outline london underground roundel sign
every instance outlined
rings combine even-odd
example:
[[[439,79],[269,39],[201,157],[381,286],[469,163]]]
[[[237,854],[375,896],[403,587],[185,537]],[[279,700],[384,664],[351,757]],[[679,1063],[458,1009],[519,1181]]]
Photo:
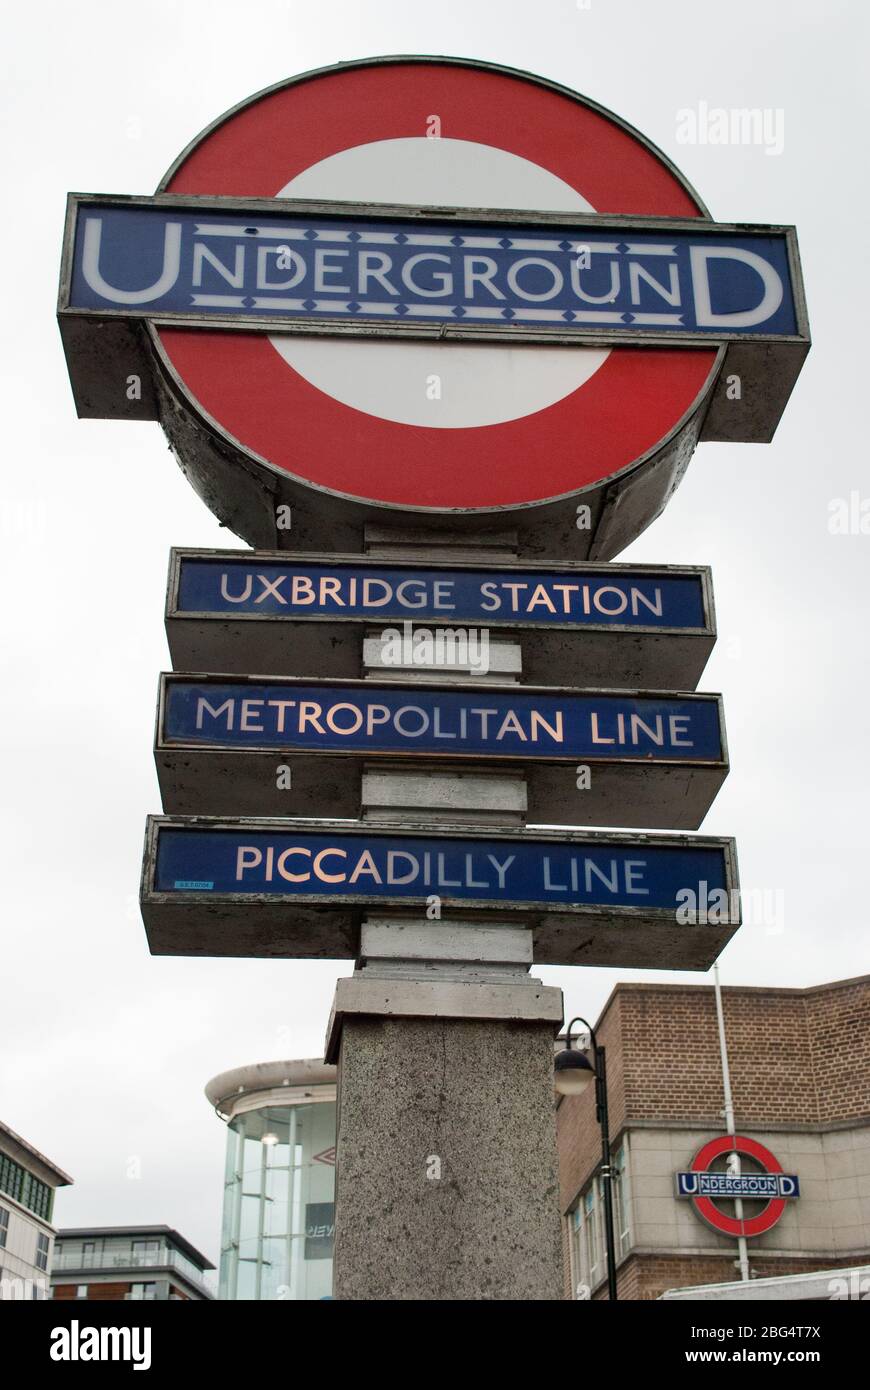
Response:
[[[697,1214],[716,1231],[730,1237],[752,1237],[764,1234],[780,1220],[789,1199],[799,1198],[799,1181],[796,1175],[786,1174],[772,1152],[758,1141],[746,1136],[721,1135],[707,1143],[694,1155],[689,1171],[677,1173],[677,1195],[691,1199]],[[752,1170],[734,1174],[712,1169],[713,1162],[732,1152],[747,1157],[756,1165]],[[765,1205],[755,1215],[739,1217],[722,1210],[719,1202],[733,1203],[736,1198]]]
[[[356,547],[363,528],[411,512],[423,529],[517,530],[522,548],[553,550],[555,527],[576,557],[616,554],[663,508],[706,424],[705,437],[758,437],[781,408],[806,342],[789,229],[721,229],[669,161],[635,131],[583,97],[527,74],[461,59],[395,58],[347,64],[290,80],[241,103],[185,149],[150,200],[78,199],[68,231],[68,292],[60,314],[80,413],[158,414],[185,471],[222,520],[251,543]],[[76,365],[77,345],[97,316],[120,332],[119,319],[145,319],[149,379],[141,399],[114,413]],[[717,389],[729,346],[771,341],[799,350],[755,408],[723,424]],[[276,532],[275,510],[284,503],[292,515],[286,536]]]

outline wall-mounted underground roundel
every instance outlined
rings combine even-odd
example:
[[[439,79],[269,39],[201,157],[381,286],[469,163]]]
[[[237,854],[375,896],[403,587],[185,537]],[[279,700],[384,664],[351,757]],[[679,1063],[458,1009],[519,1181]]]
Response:
[[[294,78],[245,101],[192,141],[149,200],[72,196],[61,295],[61,324],[80,414],[159,417],[189,478],[220,519],[253,545],[358,549],[367,527],[517,533],[522,551],[609,558],[631,541],[665,505],[699,438],[769,439],[807,347],[794,234],[787,228],[727,228],[715,224],[682,176],[638,133],[582,96],[524,73],[456,59],[396,58],[347,64]],[[141,376],[141,390],[118,391],[122,382]]]
[[[784,1173],[780,1163],[769,1149],[751,1137],[736,1135],[721,1135],[703,1145],[693,1158],[690,1169],[677,1174],[677,1196],[691,1200],[697,1215],[716,1231],[731,1238],[760,1236],[770,1230],[781,1218],[788,1202],[800,1196],[798,1175]],[[749,1158],[753,1167],[738,1174],[715,1170],[712,1165],[733,1153]],[[734,1208],[735,1199],[758,1207],[753,1213],[738,1217]]]

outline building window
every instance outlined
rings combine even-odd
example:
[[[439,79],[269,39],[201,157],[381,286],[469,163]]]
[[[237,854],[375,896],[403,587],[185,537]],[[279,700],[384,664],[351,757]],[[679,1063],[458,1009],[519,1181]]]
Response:
[[[613,1200],[616,1252],[618,1258],[624,1256],[629,1250],[631,1243],[629,1187],[627,1146],[623,1143],[613,1156],[612,1160],[613,1182]]]
[[[47,1270],[49,1254],[49,1237],[43,1233],[38,1233],[35,1261],[36,1267],[43,1271]]]
[[[9,1222],[9,1210],[0,1206],[0,1248],[5,1248],[7,1241]]]
[[[596,1177],[583,1197],[583,1234],[586,1280],[592,1288],[604,1274],[601,1250],[599,1183]]]
[[[575,1298],[589,1295],[577,1292],[579,1286],[585,1285],[590,1292],[607,1274],[603,1187],[600,1176],[596,1174],[569,1214],[571,1237],[570,1244],[571,1264]],[[631,1246],[628,1146],[626,1141],[612,1155],[612,1194],[615,1242],[617,1261],[627,1254]]]
[[[86,1299],[88,1294],[88,1285],[84,1284],[80,1284],[76,1286],[76,1293],[75,1295],[77,1299]]]
[[[602,1240],[600,1224],[600,1191],[597,1178],[593,1180],[581,1196],[571,1214],[572,1222],[572,1234],[571,1251],[575,1297],[588,1297],[590,1291],[604,1276],[605,1271],[602,1255]]]
[[[48,1222],[51,1218],[52,1190],[4,1153],[0,1153],[0,1191],[17,1201]]]
[[[152,1266],[159,1263],[160,1249],[160,1242],[156,1239],[141,1239],[132,1241],[132,1263],[136,1266]]]
[[[131,1285],[129,1296],[131,1300],[156,1300],[157,1295],[156,1293],[157,1287],[156,1282],[150,1282],[146,1283],[135,1283]]]
[[[579,1203],[569,1213],[569,1264],[572,1298],[581,1298],[586,1296],[582,1254],[582,1208]]]

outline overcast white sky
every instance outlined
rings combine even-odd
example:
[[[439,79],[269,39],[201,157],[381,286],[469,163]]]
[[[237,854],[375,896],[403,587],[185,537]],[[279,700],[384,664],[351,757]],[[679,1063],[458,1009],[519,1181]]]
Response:
[[[56,1204],[57,1223],[170,1222],[217,1260],[224,1135],[201,1090],[215,1072],[252,1060],[319,1055],[336,976],[350,964],[150,958],[136,902],[145,813],[161,809],[151,753],[157,673],[169,664],[161,623],[168,547],[233,545],[183,479],[156,424],[76,420],[54,315],[66,191],[148,194],[189,139],[230,105],[285,76],[337,61],[384,53],[443,53],[487,59],[535,71],[588,95],[637,126],[679,165],[718,220],[797,224],[815,345],[772,446],[702,444],[668,512],[620,558],[659,563],[711,563],[721,638],[700,687],[724,692],[732,771],[703,829],[737,837],[743,886],[785,894],[782,924],[745,924],[721,958],[725,983],[803,986],[867,971],[867,582],[870,536],[828,534],[829,501],[870,494],[866,438],[867,9],[860,1],[741,0],[714,8],[689,0],[540,0],[533,6],[512,0],[303,4],[185,0],[127,6],[83,0],[18,7],[5,18],[0,97],[4,133],[3,471],[0,492],[3,580],[2,848],[3,898],[0,997],[0,1117],[75,1176]],[[783,111],[785,149],[678,144],[677,111],[702,103]],[[541,977],[564,988],[567,1014],[596,1015],[616,979],[679,978],[651,972],[542,968]]]

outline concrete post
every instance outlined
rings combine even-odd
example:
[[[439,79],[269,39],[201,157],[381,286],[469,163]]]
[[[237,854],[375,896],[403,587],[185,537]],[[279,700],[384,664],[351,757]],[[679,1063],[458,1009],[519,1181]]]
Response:
[[[411,919],[399,912],[371,918],[362,927],[359,959],[353,977],[339,980],[327,1036],[326,1060],[338,1063],[338,1099],[334,1295],[346,1300],[550,1300],[564,1296],[553,1081],[554,1037],[563,1019],[561,992],[530,978],[532,933],[513,924]],[[369,770],[363,780],[363,819],[446,826],[471,823],[522,824],[528,802],[522,776],[467,768],[455,771]],[[369,548],[378,555],[434,559],[419,534],[377,534]],[[500,679],[522,674],[520,646],[508,638],[489,648]],[[368,670],[383,674],[377,635],[365,644]],[[500,539],[507,558],[512,537]]]
[[[354,976],[339,980],[327,1037],[326,1060],[338,1064],[338,1092],[334,1296],[350,1300],[545,1300],[562,1298],[563,1278],[553,1080],[554,1037],[563,1019],[562,992],[529,977],[533,935],[524,927],[402,919],[391,915],[371,919],[362,927],[360,957]]]
[[[339,1056],[334,1293],[338,1300],[543,1300],[563,1297],[553,1086],[553,1022],[361,1015],[344,1021]]]

